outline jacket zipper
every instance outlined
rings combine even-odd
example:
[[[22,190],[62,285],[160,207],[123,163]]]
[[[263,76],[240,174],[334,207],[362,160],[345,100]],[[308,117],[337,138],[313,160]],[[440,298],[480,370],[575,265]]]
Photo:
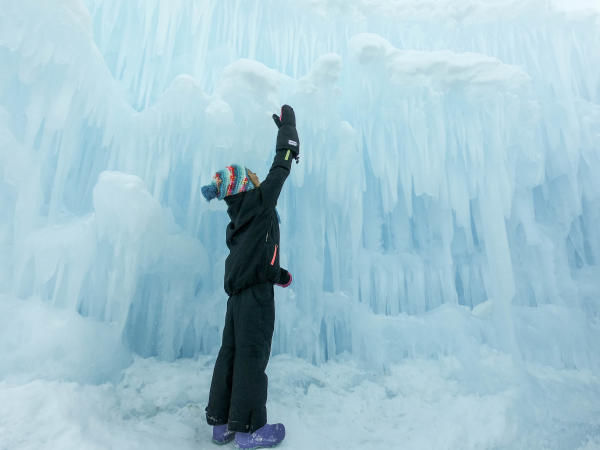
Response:
[[[278,246],[277,243],[275,246],[273,255],[270,265],[273,266],[276,258]]]

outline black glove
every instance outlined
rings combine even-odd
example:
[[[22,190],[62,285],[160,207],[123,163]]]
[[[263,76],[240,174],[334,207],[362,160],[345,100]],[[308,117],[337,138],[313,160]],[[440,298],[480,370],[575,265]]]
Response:
[[[292,275],[286,270],[282,268],[280,268],[279,277],[278,281],[275,284],[282,287],[287,287],[291,284],[292,280]]]
[[[279,130],[278,132],[276,144],[276,150],[283,149],[287,149],[291,150],[296,160],[298,160],[299,150],[299,140],[296,128],[296,123],[294,111],[289,105],[283,105],[281,109],[281,115],[279,116],[273,113],[273,119]]]

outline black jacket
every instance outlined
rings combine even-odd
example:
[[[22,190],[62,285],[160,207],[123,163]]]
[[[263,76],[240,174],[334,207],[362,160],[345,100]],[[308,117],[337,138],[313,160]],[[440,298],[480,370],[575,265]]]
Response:
[[[289,149],[277,150],[273,163],[267,176],[258,188],[231,196],[225,197],[228,208],[228,213],[231,221],[226,229],[226,242],[230,252],[225,262],[224,290],[231,296],[250,286],[268,281],[274,283],[278,281],[280,268],[279,259],[279,227],[275,207],[283,185],[290,172],[294,154]]]

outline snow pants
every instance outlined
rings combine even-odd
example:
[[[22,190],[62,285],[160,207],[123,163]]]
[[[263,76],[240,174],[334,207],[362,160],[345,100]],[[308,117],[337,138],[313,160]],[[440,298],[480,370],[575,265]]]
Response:
[[[268,380],[265,372],[270,354],[275,316],[273,283],[262,283],[248,288],[229,297],[221,346],[214,369],[206,414],[208,425],[221,425],[227,423],[230,431],[253,432],[267,423],[266,401]]]

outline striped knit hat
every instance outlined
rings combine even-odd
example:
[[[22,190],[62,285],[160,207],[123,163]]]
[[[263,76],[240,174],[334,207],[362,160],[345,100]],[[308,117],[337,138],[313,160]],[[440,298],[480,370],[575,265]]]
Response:
[[[202,187],[201,190],[204,197],[209,201],[215,198],[222,200],[227,196],[234,195],[238,193],[245,192],[253,189],[254,187],[248,176],[247,170],[245,167],[237,165],[230,165],[223,170],[219,171],[214,175],[210,184]]]

